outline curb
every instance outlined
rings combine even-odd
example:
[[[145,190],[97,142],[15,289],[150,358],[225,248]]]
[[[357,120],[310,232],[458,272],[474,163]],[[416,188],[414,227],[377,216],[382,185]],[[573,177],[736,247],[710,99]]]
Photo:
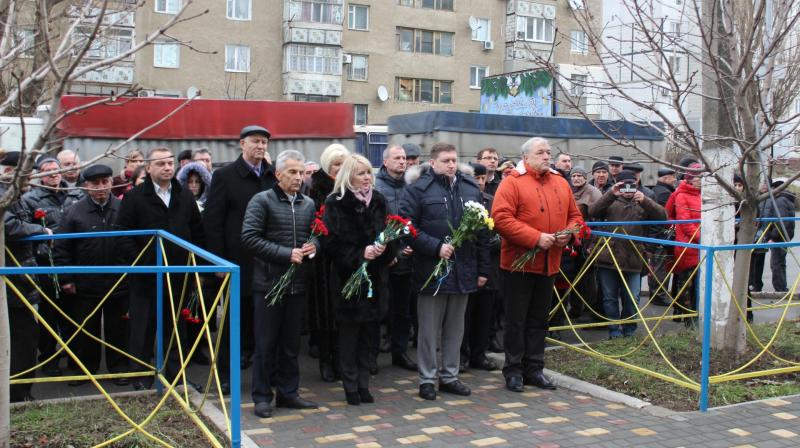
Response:
[[[657,416],[676,418],[683,420],[684,418],[678,415],[679,413],[627,395],[607,389],[603,387],[544,368],[544,373],[559,387],[586,394],[593,397],[620,404],[636,409],[641,410],[649,414]],[[500,365],[505,361],[503,355],[489,352],[488,356]]]
[[[201,414],[209,420],[218,430],[224,434],[228,434],[228,427],[227,422],[221,410],[212,403],[209,398],[203,403],[203,399],[203,395],[192,388],[190,391],[190,400],[195,407],[199,410]],[[243,431],[240,430],[241,442],[240,446],[244,448],[256,448],[260,447]],[[202,407],[199,406],[202,402]]]
[[[106,400],[105,396],[101,394],[97,394],[93,395],[86,395],[66,397],[46,399],[38,399],[31,401],[27,401],[12,403],[10,403],[10,408],[23,407],[35,404],[58,404],[62,403],[101,400]],[[156,393],[156,389],[147,389],[149,390],[108,393],[111,397],[126,397],[147,395]]]

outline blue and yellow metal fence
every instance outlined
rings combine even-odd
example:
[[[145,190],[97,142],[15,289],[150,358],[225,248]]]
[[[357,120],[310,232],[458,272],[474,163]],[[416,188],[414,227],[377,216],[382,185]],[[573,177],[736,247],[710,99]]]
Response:
[[[729,381],[796,372],[800,372],[800,361],[787,360],[769,351],[787,316],[789,309],[800,305],[794,299],[800,280],[798,275],[776,305],[755,305],[745,309],[739,306],[727,274],[717,267],[716,254],[726,251],[743,251],[749,255],[753,250],[784,249],[798,262],[791,249],[800,246],[800,242],[765,243],[759,240],[751,244],[712,246],[617,233],[620,227],[633,225],[650,226],[672,226],[678,224],[700,223],[699,219],[676,221],[600,222],[587,223],[594,228],[592,248],[586,256],[586,262],[571,279],[562,270],[561,275],[568,285],[568,289],[562,293],[555,289],[555,303],[551,312],[551,317],[561,310],[566,319],[566,325],[550,327],[552,331],[571,330],[580,342],[576,345],[553,339],[547,339],[552,343],[655,378],[673,383],[699,393],[699,409],[706,412],[709,402],[709,385]],[[657,278],[657,290],[650,292],[649,301],[642,306],[634,302],[635,315],[617,320],[607,319],[603,312],[593,309],[576,287],[588,273],[602,251],[610,251],[609,242],[612,238],[631,241],[631,251],[635,251],[642,259],[650,274],[654,273],[635,243],[699,250],[699,263],[673,297],[668,290],[669,276],[674,268],[670,268],[664,280]],[[714,284],[714,269],[718,270],[747,329],[748,334],[758,347],[759,353],[732,371],[713,375],[709,371],[711,343],[712,293],[718,285]],[[675,366],[660,345],[655,333],[661,322],[678,319],[697,319],[698,312],[682,306],[676,301],[696,276],[703,276],[707,286],[700,297],[700,282],[695,282],[698,289],[697,297],[703,304],[702,327],[701,374],[699,379],[691,378]],[[647,335],[633,349],[621,354],[601,353],[582,337],[578,330],[593,327],[603,327],[625,323],[641,323]],[[746,311],[783,308],[774,333],[766,343],[762,342],[747,322]],[[674,374],[669,375],[659,372],[647,366],[638,366],[622,360],[650,341]],[[570,293],[577,294],[584,304],[599,322],[584,324],[572,323],[563,300]],[[646,317],[642,312],[651,305],[656,292],[664,292],[672,302],[660,316]],[[767,370],[742,372],[766,353],[787,366]],[[766,218],[758,220],[766,225],[766,231],[772,226],[778,226],[778,231],[782,234],[778,221],[793,222],[800,218]],[[623,274],[612,251],[611,258],[618,273]],[[672,313],[673,308],[680,308],[680,313]],[[630,285],[625,284],[626,291],[630,294]],[[596,230],[606,228],[613,231]],[[625,277],[620,274],[622,283]]]
[[[59,348],[56,354],[32,368],[11,377],[11,384],[36,383],[53,381],[90,380],[119,415],[131,425],[131,429],[108,440],[97,446],[107,446],[137,431],[162,446],[170,445],[144,428],[169,397],[174,398],[208,439],[211,445],[217,447],[224,446],[206,426],[190,403],[185,370],[203,338],[211,351],[211,365],[203,399],[207,398],[210,383],[214,382],[223,413],[227,418],[230,447],[241,446],[241,414],[240,328],[238,319],[233,318],[221,324],[230,324],[230,341],[222,341],[222,327],[218,332],[216,344],[212,343],[208,324],[210,319],[215,318],[218,305],[223,305],[223,313],[230,311],[229,316],[240,316],[240,272],[239,267],[205,250],[162,230],[142,230],[108,232],[44,235],[27,238],[30,242],[48,242],[59,239],[139,237],[150,235],[151,239],[131,266],[53,266],[25,267],[17,266],[0,268],[0,272],[10,292],[15,294],[38,321],[41,327],[54,337]],[[100,308],[128,274],[156,274],[156,362],[154,367],[146,360],[140,360],[111,345],[84,329],[84,325]],[[83,322],[75,322],[37,285],[34,276],[60,274],[122,274],[111,289]],[[154,410],[141,422],[136,422],[122,410],[98,380],[149,375],[154,374],[158,394],[163,395]],[[141,366],[148,368],[150,372],[95,374],[91,373],[70,348],[69,343],[81,332],[107,348],[125,355]],[[185,296],[189,274],[194,277],[200,298],[198,302],[202,313],[202,328],[196,340],[192,341],[187,353],[183,353],[183,345],[176,327]],[[30,282],[44,300],[52,304],[60,315],[77,328],[69,338],[62,338],[50,323],[46,322],[16,284],[9,276],[18,276]],[[53,378],[19,378],[59,355],[63,350],[85,375]],[[221,343],[230,343],[230,410],[226,409],[216,369],[217,352]],[[181,363],[180,371],[171,382],[162,374],[165,350],[163,336],[165,330],[173,330],[169,345],[175,344]],[[211,305],[206,307],[198,274],[223,273],[225,277]],[[171,264],[165,255],[164,242],[181,247],[189,253],[189,259],[183,265]],[[168,297],[164,298],[163,277],[173,274],[185,274],[185,279],[178,303],[171,282],[167,282]],[[143,254],[151,244],[155,244],[156,264],[152,266],[136,265]],[[164,299],[170,300],[170,309],[174,314],[173,329],[165,329]],[[180,380],[185,388],[183,396],[174,389]],[[207,264],[197,265],[196,257],[203,259]],[[7,251],[10,258],[16,262],[13,254]]]

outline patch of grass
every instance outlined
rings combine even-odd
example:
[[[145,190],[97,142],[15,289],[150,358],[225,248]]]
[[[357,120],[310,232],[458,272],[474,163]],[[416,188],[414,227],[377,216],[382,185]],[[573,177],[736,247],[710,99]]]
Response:
[[[11,409],[11,447],[30,448],[38,447],[59,448],[94,446],[126,431],[131,428],[106,400],[85,400],[47,404],[35,403]],[[211,446],[201,431],[173,399],[169,398],[153,420],[144,428],[173,447],[192,447]],[[122,397],[117,399],[118,406],[137,422],[143,421],[156,405],[159,397],[154,394],[140,396]],[[138,432],[135,432],[110,446],[123,448],[162,446]],[[209,423],[205,425],[214,432],[221,443],[226,444],[226,438]]]
[[[663,407],[681,411],[698,409],[699,394],[672,383],[638,372],[614,365],[569,349],[549,350],[547,357],[547,366],[551,369]],[[709,406],[719,406],[773,397],[800,393],[799,372],[727,382],[710,386]],[[633,351],[642,341],[642,335],[635,338],[623,338],[591,344],[592,348],[607,355],[626,355],[619,360],[676,378],[681,378],[662,358],[652,341],[647,341],[637,350]],[[678,370],[694,381],[700,382],[701,360],[701,344],[697,341],[697,331],[687,329],[679,332],[659,335],[657,339],[659,347]],[[800,362],[800,320],[784,323],[769,351],[775,355],[792,362]],[[711,351],[710,370],[712,376],[737,369],[762,351],[761,347],[748,335],[748,347],[745,353],[738,357],[731,353]],[[765,352],[759,359],[740,373],[791,366]],[[766,344],[775,332],[775,324],[754,325],[754,330],[762,344]]]

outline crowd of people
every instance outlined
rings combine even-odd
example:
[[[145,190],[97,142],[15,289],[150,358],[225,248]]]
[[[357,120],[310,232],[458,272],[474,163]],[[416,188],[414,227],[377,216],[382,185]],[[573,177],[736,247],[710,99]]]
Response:
[[[525,142],[516,160],[494,148],[483,148],[472,163],[460,163],[457,147],[447,143],[435,143],[425,157],[417,144],[388,145],[377,173],[367,159],[340,144],[328,145],[316,163],[295,150],[280,151],[273,164],[267,151],[271,132],[256,124],[241,129],[237,160],[215,169],[209,149],[186,150],[176,155],[165,146],[126,154],[124,170],[116,176],[108,165],[94,164],[81,170],[77,153],[68,150],[37,160],[39,179],[6,213],[7,265],[154,265],[158,253],[147,237],[57,239],[51,243],[22,241],[31,235],[118,230],[162,229],[241,266],[241,316],[220,315],[207,324],[227,341],[231,324],[241,327],[241,369],[252,367],[251,395],[257,417],[270,417],[274,407],[313,409],[318,404],[299,396],[301,338],[308,333],[308,353],[317,360],[322,381],[341,382],[347,404],[373,403],[369,378],[379,373],[378,355],[390,352],[392,367],[418,372],[419,397],[434,401],[439,393],[467,396],[472,392],[459,375],[468,369],[493,370],[500,368],[486,353],[504,353],[503,373],[508,390],[522,392],[527,385],[551,390],[557,387],[543,374],[545,339],[553,325],[624,319],[635,315],[644,276],[654,305],[673,306],[677,314],[697,309],[693,272],[698,263],[697,250],[584,236],[585,221],[614,223],[603,230],[687,242],[700,242],[699,223],[641,225],[646,221],[699,219],[702,165],[688,157],[678,170],[659,168],[657,183],[650,188],[642,184],[643,165],[615,156],[593,162],[590,170],[574,165],[569,153],[554,154],[546,139],[535,137]],[[86,322],[85,331],[147,363],[152,359],[156,333],[156,275],[131,275],[121,283],[114,274],[39,276],[38,287],[75,322]],[[45,376],[82,373],[71,359],[65,363],[54,338],[38,328],[37,320],[19,298],[9,293],[12,374],[36,375],[31,368],[40,362]],[[29,283],[15,275],[12,280],[55,331],[68,338],[76,328]],[[138,391],[153,386],[153,373],[114,350],[105,350],[106,369],[111,373],[142,372],[142,377],[113,379]],[[451,240],[470,203],[483,204],[494,222],[457,245]],[[182,342],[197,335],[202,321],[190,310],[191,320],[164,300],[165,327],[178,330]],[[90,372],[99,372],[103,347],[92,338],[81,333],[68,344]],[[794,216],[794,197],[785,192],[760,208],[760,216]],[[785,250],[775,248],[770,261],[774,290],[786,291]],[[216,364],[224,393],[230,393],[230,345],[222,343]],[[410,220],[412,232],[390,241],[383,238],[388,220]],[[225,275],[203,275],[200,288],[209,306]],[[163,374],[171,381],[180,371],[179,352],[173,347],[167,352]],[[635,320],[605,327],[610,338],[633,336],[636,330]],[[762,225],[760,239],[775,242],[793,238],[793,223],[787,222],[788,235]],[[171,264],[186,264],[187,250],[168,244],[162,256]],[[764,254],[754,253],[751,290],[760,291]],[[183,290],[183,275],[164,277],[164,296]],[[32,399],[30,385],[12,385],[12,401]],[[14,170],[20,154],[8,153],[2,162],[4,174]],[[354,274],[366,277],[348,296],[341,292]],[[191,361],[208,365],[210,355],[199,348]],[[180,303],[196,300],[199,291],[187,287]],[[429,276],[446,259],[446,272],[431,283]],[[166,348],[173,333],[164,331]],[[550,312],[560,300],[560,311]]]

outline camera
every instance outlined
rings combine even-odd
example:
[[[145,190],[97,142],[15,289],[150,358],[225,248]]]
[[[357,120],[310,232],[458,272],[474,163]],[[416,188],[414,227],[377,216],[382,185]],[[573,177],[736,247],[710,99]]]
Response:
[[[622,193],[635,193],[637,190],[636,185],[633,183],[625,183],[620,187],[619,191]]]

